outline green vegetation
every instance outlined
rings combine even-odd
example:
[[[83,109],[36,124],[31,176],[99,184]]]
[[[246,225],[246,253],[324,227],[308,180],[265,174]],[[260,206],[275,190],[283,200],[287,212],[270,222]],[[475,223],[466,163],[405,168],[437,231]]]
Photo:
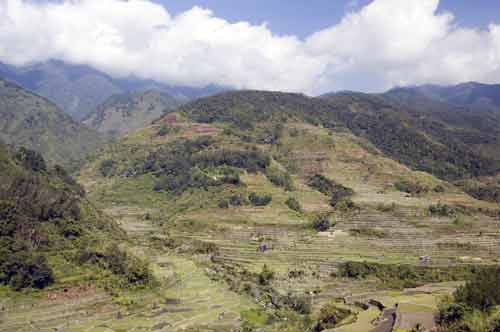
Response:
[[[261,272],[259,273],[258,277],[258,281],[260,285],[269,285],[272,280],[274,279],[275,273],[269,269],[270,268],[266,265],[264,265]]]
[[[452,217],[456,215],[457,213],[457,209],[446,204],[439,203],[434,205],[429,206],[428,210],[431,215],[434,215],[442,217]]]
[[[67,168],[75,169],[81,165],[87,156],[95,151],[106,142],[104,137],[98,133],[73,121],[68,115],[46,100],[25,90],[16,84],[0,79],[0,124],[0,140],[7,144],[13,144],[16,148],[25,147],[41,154],[50,165],[62,165]]]
[[[323,232],[329,230],[331,226],[330,219],[328,215],[326,214],[320,214],[314,218],[311,225],[313,229],[319,232]]]
[[[486,273],[478,273],[473,275],[467,283],[456,291],[452,300],[444,303],[440,306],[439,313],[439,323],[444,331],[451,332],[467,331],[490,332],[496,332],[500,326],[498,313],[494,308],[500,304],[500,291],[498,285],[500,278],[500,269],[498,267],[489,269]]]
[[[292,210],[300,213],[302,212],[302,208],[299,201],[295,198],[294,197],[290,197],[286,200],[285,204]]]
[[[395,265],[391,264],[382,264],[366,262],[357,262],[350,261],[341,264],[339,268],[339,275],[343,277],[361,279],[371,277],[375,277],[382,283],[391,288],[405,288],[416,287],[425,283],[464,280],[476,275],[492,273],[495,270],[489,267],[473,266],[457,266],[441,267],[419,266],[414,266],[402,264]]]
[[[254,192],[253,192],[248,196],[250,203],[254,206],[265,206],[269,204],[272,200],[272,196],[268,194],[260,195]]]
[[[326,195],[331,196],[330,205],[333,207],[337,207],[337,205],[345,200],[354,194],[353,190],[335,182],[320,174],[316,174],[308,180],[308,185],[313,188]]]
[[[115,168],[116,162],[113,160],[106,159],[101,162],[99,169],[101,175],[105,177],[109,177],[115,175]]]
[[[51,251],[64,250],[79,250],[88,243],[97,242],[98,236],[105,234],[110,238],[117,237],[121,233],[112,221],[103,216],[86,201],[83,189],[60,166],[48,170],[43,159],[38,153],[22,148],[13,155],[0,145],[0,198],[0,284],[7,284],[17,291],[26,288],[43,288],[57,281],[53,269],[47,258]]]
[[[313,329],[318,332],[328,329],[332,329],[336,327],[339,323],[351,314],[349,310],[337,307],[335,304],[329,303],[322,307],[320,310],[317,322]]]
[[[121,278],[120,287],[126,288],[135,287],[145,287],[154,285],[156,281],[150,270],[149,271],[148,263],[138,258],[128,254],[127,252],[120,249],[116,244],[112,244],[102,251],[89,251],[85,250],[81,251],[77,259],[78,264],[89,264],[96,265],[102,268],[110,271],[116,276]],[[116,288],[116,283],[112,286]]]
[[[397,190],[403,192],[416,195],[420,194],[424,194],[428,192],[429,190],[430,189],[418,183],[414,183],[406,180],[402,180],[395,183],[394,185]]]
[[[13,253],[4,247],[0,252],[0,284],[6,284],[16,290],[20,290],[24,288],[35,288],[42,289],[54,282],[54,274],[45,257],[25,252],[17,252]]]
[[[289,173],[287,172],[280,171],[280,170],[276,168],[271,167],[266,170],[266,175],[270,182],[279,187],[281,187],[288,191],[292,191],[294,190],[294,186],[293,181]]]

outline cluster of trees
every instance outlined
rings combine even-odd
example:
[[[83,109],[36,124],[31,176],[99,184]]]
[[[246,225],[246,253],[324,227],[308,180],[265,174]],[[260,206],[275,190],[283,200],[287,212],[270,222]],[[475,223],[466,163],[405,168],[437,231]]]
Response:
[[[457,115],[456,110],[434,110],[432,103],[419,103],[420,108],[412,107],[415,103],[406,101],[398,102],[392,98],[356,93],[343,93],[327,98],[310,98],[297,94],[252,91],[250,92],[234,92],[197,100],[182,107],[180,111],[196,121],[211,123],[216,122],[229,123],[242,130],[253,130],[256,123],[271,123],[280,124],[289,119],[301,119],[315,125],[321,125],[326,128],[347,128],[355,134],[366,138],[377,148],[398,161],[418,170],[426,171],[446,180],[456,180],[468,176],[492,175],[499,169],[499,164],[495,159],[473,148],[474,144],[484,144],[483,121],[477,121],[477,116],[472,116],[468,113]],[[264,143],[274,143],[278,135],[264,135]],[[452,123],[454,126],[447,126],[443,123]],[[426,111],[433,108],[433,112]]]
[[[118,277],[122,280],[122,286],[127,287],[144,287],[153,285],[156,281],[149,268],[148,263],[134,256],[119,248],[117,244],[113,243],[102,251],[89,251],[85,250],[81,251],[77,259],[78,264],[92,264],[108,270]]]
[[[84,194],[83,190],[67,173],[62,167],[57,166],[49,170],[42,156],[38,153],[21,147],[16,153],[1,155],[0,192],[0,284],[6,284],[17,290],[25,288],[44,288],[54,282],[54,275],[51,267],[42,253],[42,249],[46,249],[50,244],[49,238],[58,239],[70,238],[74,236],[79,236],[82,231],[78,224],[82,217],[80,204]],[[49,229],[43,226],[49,222],[53,227]]]
[[[425,283],[451,281],[465,280],[477,275],[493,272],[488,267],[474,266],[461,266],[439,267],[385,264],[366,262],[357,262],[351,261],[343,263],[339,266],[339,275],[343,277],[361,279],[369,277],[375,277],[381,282],[392,288],[407,288],[416,287]]]
[[[254,147],[240,150],[222,149],[209,149],[214,142],[211,137],[201,137],[193,140],[178,140],[149,154],[145,160],[137,163],[134,174],[141,174],[152,173],[157,176],[158,180],[153,189],[157,191],[163,190],[180,193],[189,188],[204,188],[226,184],[240,185],[239,170],[243,169],[250,172],[265,171],[270,164],[271,160],[269,156]]]
[[[293,197],[289,197],[286,201],[285,203],[290,209],[299,213],[303,212],[302,211],[302,208],[299,201],[297,199]]]
[[[277,168],[273,167],[269,167],[266,171],[266,175],[270,182],[272,183],[276,186],[284,188],[287,191],[293,191],[294,189],[294,185],[293,180],[290,174],[287,172],[282,171]]]
[[[428,210],[431,215],[436,215],[442,217],[451,217],[456,216],[457,212],[458,212],[457,209],[449,205],[440,203],[436,203],[438,204],[430,205],[428,209]]]
[[[260,195],[254,192],[253,192],[248,196],[250,203],[254,206],[267,206],[272,200],[272,196],[268,194],[264,194]]]
[[[0,251],[0,284],[7,284],[15,290],[20,290],[26,288],[34,288],[41,289],[52,284],[54,281],[54,274],[45,257],[40,255],[34,254],[28,251],[14,251],[10,248],[2,248]]]
[[[463,190],[467,193],[476,199],[496,203],[500,203],[500,184],[494,183],[490,183],[488,184],[477,181],[465,181],[461,183],[457,183],[463,188]]]
[[[500,289],[498,285],[500,282],[500,267],[493,267],[482,273],[475,273],[466,284],[458,288],[453,297],[453,300],[442,304],[440,308],[438,320],[443,330],[447,332],[476,331],[481,332],[495,332],[500,331],[500,318],[494,309],[500,304]]]
[[[348,188],[320,174],[317,174],[309,178],[308,185],[322,193],[331,197],[330,204],[333,207],[337,207],[341,203],[347,199],[355,193],[351,188]],[[347,205],[352,205],[350,201]]]

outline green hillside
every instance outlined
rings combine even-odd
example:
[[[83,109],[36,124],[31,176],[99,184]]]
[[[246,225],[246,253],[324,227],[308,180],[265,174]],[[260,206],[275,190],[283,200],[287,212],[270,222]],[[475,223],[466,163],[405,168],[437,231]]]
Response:
[[[50,165],[58,164],[72,168],[81,164],[87,155],[105,143],[103,136],[84,126],[76,123],[67,115],[61,111],[57,107],[46,100],[30,93],[13,83],[0,79],[0,140],[7,144],[11,144],[17,147],[23,146],[39,152],[45,157]]]
[[[499,206],[488,194],[477,188],[468,194],[464,189],[485,185],[483,174],[494,180],[495,159],[459,137],[454,126],[437,117],[422,118],[426,110],[415,110],[394,97],[348,93],[326,98],[311,98],[297,94],[240,90],[205,98],[187,104],[95,153],[80,171],[78,180],[87,192],[86,199],[117,221],[126,234],[119,244],[135,256],[149,260],[156,284],[150,289],[82,291],[76,304],[69,298],[48,304],[24,297],[17,303],[8,303],[4,331],[22,326],[21,321],[32,318],[33,326],[48,328],[71,326],[71,331],[135,331],[262,331],[320,331],[335,328],[341,331],[382,331],[386,317],[395,317],[390,329],[405,331],[419,323],[429,328],[436,327],[435,317],[444,303],[454,305],[450,295],[466,280],[493,273],[500,253]],[[491,320],[488,315],[472,311],[485,322]],[[31,309],[22,311],[25,301],[32,304]],[[453,141],[449,144],[444,144],[444,134]],[[58,316],[50,320],[50,312],[57,312]],[[475,167],[474,160],[485,161]],[[456,301],[469,301],[457,296]]]
[[[0,145],[0,241],[1,245],[0,266],[0,284],[9,287],[0,289],[8,294],[9,290],[55,288],[67,285],[71,287],[78,282],[111,282],[115,287],[126,282],[129,288],[133,283],[148,282],[148,271],[136,265],[116,247],[109,247],[112,242],[124,239],[124,234],[115,221],[94,207],[86,197],[85,190],[60,167],[49,168],[42,157],[36,152],[22,148],[16,151],[8,151],[4,145]]]

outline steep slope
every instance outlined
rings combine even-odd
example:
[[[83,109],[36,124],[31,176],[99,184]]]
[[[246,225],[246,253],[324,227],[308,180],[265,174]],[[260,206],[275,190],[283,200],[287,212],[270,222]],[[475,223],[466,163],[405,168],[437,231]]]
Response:
[[[228,93],[201,99],[181,107],[181,111],[196,121],[209,123],[216,122],[227,122],[244,129],[251,128],[254,122],[277,120],[284,116],[303,120],[315,125],[319,124],[328,128],[344,128],[352,131],[355,135],[366,138],[379,149],[394,159],[416,169],[429,172],[445,179],[457,179],[467,176],[494,175],[498,169],[498,163],[491,152],[479,153],[475,144],[488,143],[498,146],[495,133],[486,134],[482,128],[469,130],[457,126],[467,121],[455,114],[456,119],[453,123],[432,114],[432,109],[409,107],[407,103],[400,103],[383,95],[375,95],[347,92],[323,98],[309,98],[302,95],[252,91]],[[488,118],[480,118],[487,122]]]
[[[85,65],[76,65],[53,60],[45,62],[22,67],[16,67],[0,63],[0,75],[53,102],[61,109],[78,121],[84,118],[97,107],[113,95],[136,91],[143,91],[149,89],[157,89],[169,94],[180,100],[186,101],[197,97],[210,95],[223,90],[222,88],[215,86],[196,88],[168,85],[149,80],[131,77],[127,78],[114,78],[100,71]]]
[[[19,147],[24,146],[39,152],[47,159],[50,164],[59,164],[69,167],[73,167],[79,164],[90,152],[95,150],[105,142],[101,135],[86,127],[76,123],[67,115],[58,109],[55,105],[40,97],[34,95],[13,83],[0,79],[0,139],[5,143]]]
[[[179,105],[179,101],[167,94],[156,90],[148,90],[143,92],[136,92],[112,96],[102,104],[98,106],[96,110],[88,115],[82,122],[88,126],[102,133],[108,134],[116,137],[125,136],[133,131],[146,126],[166,113],[174,111]]]
[[[43,288],[53,283],[59,277],[78,273],[76,258],[69,255],[64,256],[64,252],[74,250],[91,250],[101,243],[103,238],[116,239],[123,235],[114,221],[93,207],[86,198],[84,189],[79,185],[60,167],[49,169],[40,155],[33,151],[22,148],[17,151],[8,151],[6,146],[0,144],[0,244],[0,284],[6,284],[17,290],[30,287]],[[66,266],[61,266],[51,263],[65,261]]]

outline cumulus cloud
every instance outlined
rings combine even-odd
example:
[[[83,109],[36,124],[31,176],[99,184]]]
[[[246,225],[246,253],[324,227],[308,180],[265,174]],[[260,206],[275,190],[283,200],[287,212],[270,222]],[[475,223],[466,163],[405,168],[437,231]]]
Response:
[[[358,11],[347,14],[342,21],[303,40],[293,36],[280,36],[272,33],[266,25],[254,25],[244,22],[228,22],[206,9],[195,7],[174,17],[163,7],[148,0],[70,0],[59,2],[43,3],[24,0],[0,0],[0,61],[16,65],[52,59],[90,65],[115,76],[134,75],[173,84],[201,86],[212,83],[239,88],[297,91],[316,94],[332,90],[347,89],[378,91],[397,85],[428,83],[455,83],[469,80],[500,81],[500,25],[493,24],[484,31],[461,28],[455,25],[452,13],[437,13],[439,0],[376,0]]]

